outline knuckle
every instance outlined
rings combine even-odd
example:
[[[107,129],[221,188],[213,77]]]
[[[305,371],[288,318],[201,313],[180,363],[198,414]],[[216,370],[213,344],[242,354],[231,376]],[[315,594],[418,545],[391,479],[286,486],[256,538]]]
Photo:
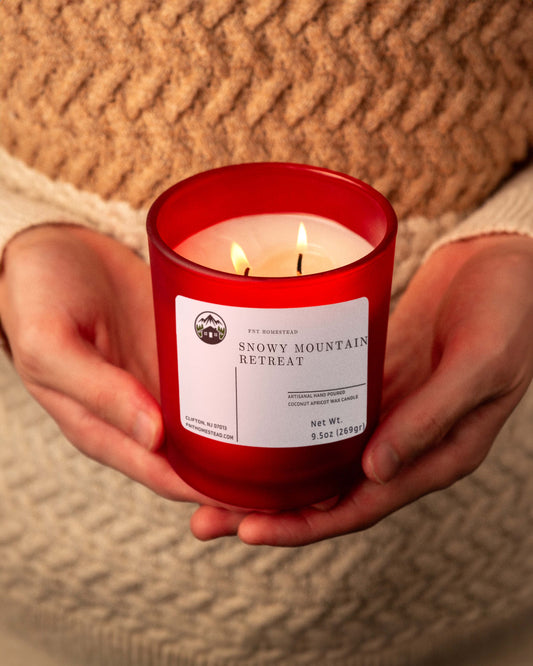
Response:
[[[26,325],[22,329],[12,346],[16,366],[22,376],[33,379],[39,377],[43,374],[45,367],[45,354],[43,348],[43,331],[41,327],[37,325]]]
[[[22,376],[30,379],[39,380],[45,377],[49,370],[61,360],[61,351],[67,348],[71,335],[70,331],[62,320],[52,319],[44,321],[36,320],[28,323],[24,323],[20,326],[13,345],[13,353],[16,366]]]
[[[107,386],[104,386],[97,388],[92,396],[88,397],[87,404],[91,404],[91,410],[94,414],[107,421],[111,420],[111,418],[115,411],[116,394]]]
[[[420,416],[413,425],[413,432],[410,441],[410,460],[418,457],[428,449],[439,443],[445,436],[449,429],[449,425],[442,419],[438,413],[431,412]]]
[[[516,366],[514,362],[513,343],[502,334],[494,331],[492,335],[487,335],[468,351],[468,363],[473,380],[473,387],[479,394],[480,398],[502,395],[512,390],[516,382]]]
[[[483,377],[485,381],[490,377],[490,383],[493,390],[498,393],[505,392],[511,388],[513,378],[512,367],[508,360],[510,356],[508,347],[503,340],[494,340],[493,343],[484,350]]]
[[[486,457],[487,451],[478,449],[477,447],[465,447],[457,457],[456,460],[456,476],[459,478],[463,478],[474,472],[481,464]]]
[[[483,432],[480,419],[486,418],[479,413],[471,416],[470,427],[462,432],[458,432],[452,439],[449,449],[450,463],[448,466],[450,472],[456,480],[463,478],[473,473],[483,462],[487,456],[496,435],[496,431],[488,433]]]
[[[91,400],[91,411],[103,420],[125,432],[129,432],[132,428],[138,413],[139,408],[142,404],[143,392],[136,379],[125,371],[114,369],[121,374],[107,383],[96,388]]]

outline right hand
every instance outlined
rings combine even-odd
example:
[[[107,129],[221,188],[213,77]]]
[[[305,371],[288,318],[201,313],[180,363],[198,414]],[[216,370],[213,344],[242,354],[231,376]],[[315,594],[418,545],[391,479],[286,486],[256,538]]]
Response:
[[[367,478],[355,484],[344,497],[316,506],[274,514],[255,513],[245,515],[210,507],[201,507],[192,518],[192,530],[199,538],[208,539],[236,534],[246,543],[259,545],[298,546],[368,528],[404,506],[431,492],[445,488],[477,469],[489,451],[499,431],[525,393],[533,377],[533,347],[530,340],[533,323],[533,239],[515,234],[494,234],[448,244],[431,255],[419,269],[397,305],[389,324],[381,422],[365,448],[361,464]]]

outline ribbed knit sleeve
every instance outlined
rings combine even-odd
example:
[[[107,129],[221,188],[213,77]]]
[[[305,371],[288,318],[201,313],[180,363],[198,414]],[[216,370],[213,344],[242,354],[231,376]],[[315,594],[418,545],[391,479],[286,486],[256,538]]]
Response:
[[[480,207],[449,232],[445,234],[431,246],[425,258],[440,247],[450,242],[471,238],[476,236],[494,233],[514,233],[533,236],[533,163],[516,175],[506,183]]]
[[[145,225],[146,211],[133,209],[130,205],[124,202],[106,202],[96,194],[80,190],[69,184],[55,181],[29,167],[0,148],[0,250],[13,235],[26,227],[47,222],[68,222],[82,224],[109,235],[113,236],[146,257],[146,242]]]

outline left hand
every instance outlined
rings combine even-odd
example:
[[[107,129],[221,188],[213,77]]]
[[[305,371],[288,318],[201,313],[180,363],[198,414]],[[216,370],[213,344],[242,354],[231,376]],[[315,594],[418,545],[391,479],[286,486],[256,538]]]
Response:
[[[164,497],[179,501],[214,502],[192,488],[176,474],[160,449],[163,437],[163,420],[158,402],[159,384],[152,294],[149,267],[125,245],[96,231],[70,224],[44,224],[28,228],[11,239],[5,248],[3,265],[0,270],[0,316],[9,340],[14,365],[28,391],[54,419],[69,441],[87,456],[122,473]]]
[[[192,532],[202,540],[236,533],[245,543],[297,546],[367,528],[398,509],[431,492],[447,487],[475,470],[487,455],[499,431],[527,389],[533,376],[533,238],[501,234],[452,243],[435,252],[415,275],[390,321],[385,370],[382,421],[364,451],[362,463],[367,478],[339,500],[321,506],[275,514],[235,512],[220,508],[204,506],[198,509],[191,521]]]

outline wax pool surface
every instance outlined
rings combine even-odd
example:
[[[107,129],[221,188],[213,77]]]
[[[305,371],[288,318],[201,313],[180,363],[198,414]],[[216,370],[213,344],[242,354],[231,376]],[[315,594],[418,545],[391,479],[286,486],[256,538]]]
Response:
[[[228,273],[243,272],[244,268],[236,269],[231,260],[231,246],[236,242],[243,250],[250,270],[248,274],[259,277],[282,277],[296,275],[298,253],[302,252],[302,274],[319,273],[349,264],[368,254],[374,248],[366,239],[335,221],[315,215],[294,213],[278,213],[245,216],[220,222],[193,235],[174,248],[177,254],[198,264]],[[303,221],[307,237],[307,246],[302,249],[297,246],[298,229]]]

